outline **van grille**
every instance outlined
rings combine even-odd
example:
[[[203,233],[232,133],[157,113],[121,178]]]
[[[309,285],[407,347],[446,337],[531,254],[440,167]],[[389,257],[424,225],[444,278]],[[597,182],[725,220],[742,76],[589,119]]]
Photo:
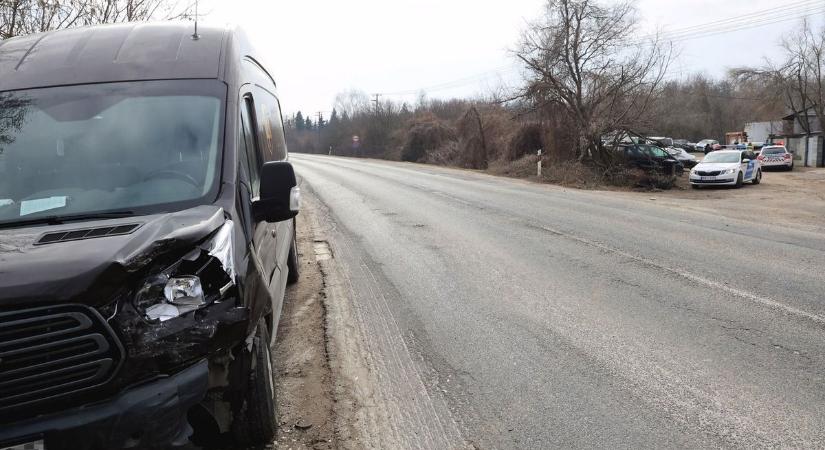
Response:
[[[75,394],[92,390],[105,384],[113,375],[123,358],[123,349],[111,329],[95,310],[81,305],[63,305],[58,306],[8,311],[0,311],[0,418],[14,412],[15,418],[47,412],[57,406],[59,402]]]
[[[696,171],[696,174],[700,176],[718,176],[721,172],[717,170],[718,171],[703,171],[699,170],[701,171]]]

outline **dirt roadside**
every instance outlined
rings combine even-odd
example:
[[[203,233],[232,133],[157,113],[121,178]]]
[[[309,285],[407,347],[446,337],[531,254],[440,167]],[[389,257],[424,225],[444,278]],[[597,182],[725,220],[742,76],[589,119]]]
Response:
[[[314,241],[308,218],[309,213],[303,212],[299,218],[297,234],[301,276],[300,281],[288,288],[280,322],[274,352],[278,368],[276,391],[278,410],[279,432],[275,449],[329,449],[338,448],[335,430],[333,383],[328,358],[326,334],[326,316],[324,282],[313,248]]]
[[[279,435],[273,449],[330,449],[399,448],[393,438],[386,406],[374,391],[377,382],[353,308],[352,299],[347,293],[348,282],[341,271],[328,240],[331,224],[325,207],[307,191],[299,218],[297,231],[301,276],[299,282],[288,288],[274,351],[279,366],[276,393],[278,404]]]
[[[764,224],[812,232],[825,232],[825,169],[817,168],[797,168],[793,172],[777,171],[764,171],[761,185],[746,185],[741,188],[717,187],[690,188],[686,175],[680,178],[675,188],[669,191],[655,192],[616,192],[615,195],[622,196],[655,198],[659,202],[686,210],[706,213],[753,222],[755,226]]]

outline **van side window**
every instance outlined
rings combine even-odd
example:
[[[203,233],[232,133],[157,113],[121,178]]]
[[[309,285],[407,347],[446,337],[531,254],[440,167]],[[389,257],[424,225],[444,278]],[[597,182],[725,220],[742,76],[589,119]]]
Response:
[[[239,156],[243,169],[249,178],[251,193],[252,198],[258,197],[260,193],[260,169],[262,164],[259,157],[259,153],[256,147],[254,127],[252,123],[252,116],[249,112],[254,110],[254,103],[251,97],[245,95],[241,109],[241,119],[240,148],[243,154]]]
[[[261,152],[264,162],[285,160],[287,155],[282,118],[278,100],[274,95],[264,89],[256,88],[255,93],[255,98],[256,114],[258,125],[258,134]]]

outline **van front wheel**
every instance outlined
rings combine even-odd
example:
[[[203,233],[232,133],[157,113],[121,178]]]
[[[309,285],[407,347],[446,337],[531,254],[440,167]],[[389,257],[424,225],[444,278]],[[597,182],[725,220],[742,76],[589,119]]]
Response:
[[[297,243],[297,225],[293,218],[293,238],[291,244],[287,262],[288,273],[287,278],[287,282],[290,284],[296,283],[300,278],[298,254]]]
[[[245,354],[250,360],[250,365],[246,388],[244,392],[242,409],[234,417],[232,429],[235,442],[245,446],[265,446],[271,444],[276,438],[277,428],[275,391],[274,366],[271,356],[269,332],[265,321],[261,320],[258,324],[251,352]]]

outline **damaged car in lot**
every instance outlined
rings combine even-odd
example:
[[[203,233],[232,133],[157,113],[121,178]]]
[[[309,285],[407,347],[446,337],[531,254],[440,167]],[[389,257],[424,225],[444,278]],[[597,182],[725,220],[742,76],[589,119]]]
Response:
[[[627,166],[649,173],[655,173],[665,175],[682,175],[684,172],[684,165],[674,157],[658,146],[646,144],[620,144],[616,148],[620,157],[622,158]]]
[[[287,283],[299,279],[294,221],[300,206],[300,191],[288,157],[275,83],[240,29],[201,27],[196,34],[191,24],[169,22],[80,28],[0,41],[0,350],[0,448],[90,449],[165,448],[187,445],[192,440],[202,445],[230,442],[241,446],[269,444],[276,434],[273,361],[270,357]]]
[[[683,164],[685,168],[691,168],[695,166],[698,162],[695,156],[680,148],[674,147],[667,147],[663,149],[663,150]]]

